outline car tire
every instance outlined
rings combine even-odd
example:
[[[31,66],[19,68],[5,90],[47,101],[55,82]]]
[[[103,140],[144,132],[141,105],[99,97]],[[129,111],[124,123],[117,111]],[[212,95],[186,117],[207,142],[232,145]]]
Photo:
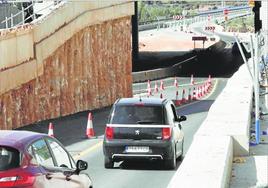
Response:
[[[184,139],[182,142],[182,152],[180,156],[178,158],[179,161],[182,161],[183,159],[184,145]]]
[[[175,149],[173,149],[171,158],[166,160],[165,159],[165,164],[166,168],[171,170],[175,169],[177,164],[176,161],[176,153]]]
[[[104,164],[105,168],[109,169],[114,167],[114,163],[112,159],[111,158],[105,157]]]

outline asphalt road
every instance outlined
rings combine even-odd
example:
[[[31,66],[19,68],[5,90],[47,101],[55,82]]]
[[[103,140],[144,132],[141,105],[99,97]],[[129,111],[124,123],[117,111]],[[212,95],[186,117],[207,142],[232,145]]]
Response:
[[[161,162],[157,161],[140,161],[137,163],[130,162],[116,163],[115,169],[104,169],[104,159],[102,151],[102,140],[110,107],[106,108],[93,111],[93,123],[95,132],[97,137],[93,139],[87,139],[85,136],[87,121],[87,116],[90,111],[87,111],[56,119],[39,122],[35,124],[27,126],[21,129],[47,133],[49,121],[54,123],[54,136],[63,143],[76,160],[80,158],[88,162],[89,166],[87,171],[94,183],[94,187],[101,188],[125,188],[140,187],[145,188],[158,187],[156,188],[166,187],[176,170],[166,170]],[[210,107],[216,98],[225,86],[228,79],[226,78],[214,78],[213,80],[214,88],[208,96],[202,100],[186,104],[177,108],[177,113],[180,115],[186,115],[188,119],[187,121],[182,123],[182,126],[185,133],[184,156],[192,142],[193,136],[206,117]],[[168,78],[164,80],[165,90],[162,94],[167,98],[175,99],[175,94],[177,90],[181,92],[183,88],[186,89],[186,95],[190,84],[190,77],[185,77],[181,78],[177,78],[179,84],[179,88],[173,87],[174,78]],[[146,91],[147,83],[133,85],[133,92],[136,96],[147,96]],[[204,82],[208,78],[194,78],[196,84],[198,85]],[[153,88],[156,81],[151,81],[151,84]],[[160,93],[154,95],[154,97],[159,97]],[[180,165],[180,162],[178,162],[177,169]],[[158,80],[158,88],[160,83]]]
[[[102,137],[100,134],[98,138],[91,140],[87,140],[71,145],[67,147],[76,159],[80,158],[88,162],[89,166],[88,173],[91,177],[94,183],[94,187],[101,188],[115,187],[118,188],[135,188],[139,187],[146,188],[156,187],[159,188],[166,187],[176,170],[165,170],[162,161],[146,161],[128,162],[116,163],[116,164],[114,169],[104,169],[104,159],[102,151]],[[187,116],[188,120],[182,124],[185,135],[184,156],[187,151],[192,141],[194,134],[206,117],[210,106],[225,86],[228,79],[223,78],[221,79],[214,79],[214,88],[209,96],[203,100],[193,102],[183,106],[178,107],[177,110],[178,114]],[[165,93],[173,93],[174,87],[171,86],[166,89]],[[190,81],[185,78],[181,79],[183,86],[183,80],[185,85]],[[196,79],[196,83],[205,79],[204,78]],[[146,84],[146,83],[137,87],[142,89]],[[105,119],[106,109],[101,119]],[[179,168],[181,162],[178,162],[177,168]],[[170,80],[165,83],[172,83]],[[105,123],[101,126],[104,127]]]

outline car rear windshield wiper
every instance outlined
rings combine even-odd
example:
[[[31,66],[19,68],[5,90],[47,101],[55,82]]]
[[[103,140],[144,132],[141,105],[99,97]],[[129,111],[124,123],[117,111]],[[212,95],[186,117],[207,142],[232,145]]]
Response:
[[[157,124],[157,122],[149,120],[141,120],[143,121],[138,121],[135,123],[140,124]]]

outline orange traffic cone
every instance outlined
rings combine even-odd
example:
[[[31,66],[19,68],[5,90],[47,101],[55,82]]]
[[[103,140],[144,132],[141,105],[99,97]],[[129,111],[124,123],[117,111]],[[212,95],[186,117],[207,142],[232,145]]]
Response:
[[[182,92],[182,103],[186,103],[187,102],[185,94],[185,89],[183,89]]]
[[[155,83],[154,92],[157,93],[158,93],[158,86],[156,81]]]
[[[165,89],[164,86],[163,80],[161,80],[160,85],[160,89],[163,90]]]
[[[147,93],[148,97],[152,95],[151,83],[149,79],[147,85]]]
[[[197,100],[197,94],[194,86],[193,96],[193,100]]]
[[[150,97],[152,95],[152,91],[151,88],[148,88],[147,93],[147,97]]]
[[[198,85],[197,90],[197,97],[198,99],[201,98],[200,87]]]
[[[54,127],[52,123],[50,121],[49,125],[48,134],[50,137],[54,137],[54,130],[53,132]]]
[[[176,77],[175,76],[174,85],[176,87],[178,87],[178,82]]]
[[[211,75],[209,75],[208,79],[208,83],[211,84]]]
[[[179,93],[180,92],[176,91],[176,96],[175,105],[177,106],[181,105],[181,100],[179,100]]]
[[[202,86],[199,86],[199,93],[200,97],[199,98],[203,97],[202,88]]]
[[[189,103],[192,99],[191,88],[189,88],[188,91],[188,99],[187,99]]]
[[[151,84],[150,80],[148,80],[147,85],[147,89],[149,89],[150,88],[151,90]]]
[[[93,114],[89,113],[88,116],[87,128],[86,133],[87,138],[91,138],[95,136],[94,130],[93,130],[92,115]]]
[[[191,84],[192,85],[196,84],[194,82],[193,73],[191,76],[191,82],[190,80]]]
[[[203,93],[203,95],[206,95],[206,90],[205,85],[204,83],[202,87]]]

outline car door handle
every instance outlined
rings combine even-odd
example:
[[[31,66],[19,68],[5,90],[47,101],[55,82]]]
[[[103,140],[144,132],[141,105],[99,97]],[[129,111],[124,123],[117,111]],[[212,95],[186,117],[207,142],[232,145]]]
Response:
[[[51,178],[52,180],[52,174],[51,173],[47,173],[46,175],[46,179],[50,180]]]

